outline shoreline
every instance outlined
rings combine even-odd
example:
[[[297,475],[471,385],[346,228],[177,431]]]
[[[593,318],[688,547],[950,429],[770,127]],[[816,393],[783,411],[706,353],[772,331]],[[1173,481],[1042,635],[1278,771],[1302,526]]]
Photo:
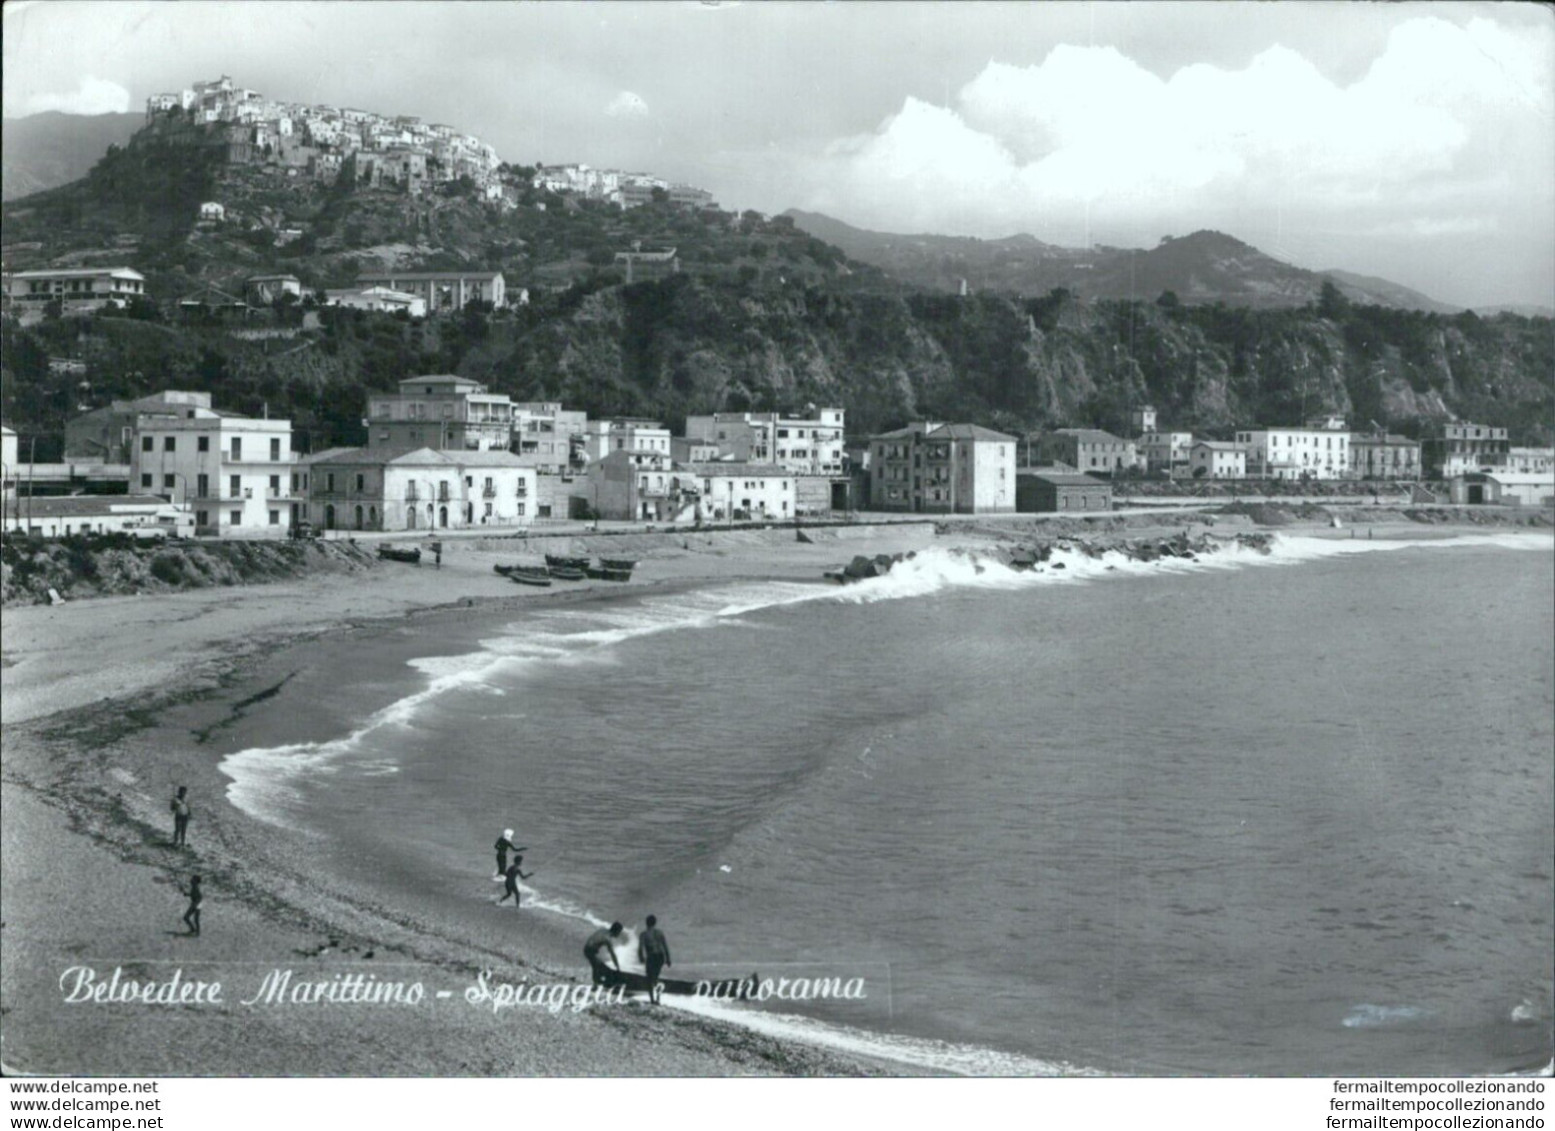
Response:
[[[357,642],[429,615],[469,617],[750,579],[814,580],[858,551],[887,552],[993,542],[986,527],[945,532],[879,529],[863,538],[780,544],[758,541],[647,558],[633,583],[518,594],[489,564],[512,553],[456,547],[440,572],[407,570],[370,579],[320,579],[232,591],[208,590],[7,611],[4,649],[6,850],[4,1001],[8,1034],[0,1050],[7,1072],[263,1073],[314,1075],[911,1074],[913,1067],[764,1037],[733,1024],[630,1005],[556,1016],[527,1010],[523,1025],[471,1011],[363,1023],[351,1009],[256,1016],[245,1010],[183,1010],[180,1041],[146,1037],[167,1025],[158,1006],[124,1006],[109,1014],[62,1009],[52,983],[64,959],[130,957],[143,977],[176,961],[195,971],[194,955],[220,963],[296,969],[299,979],[366,969],[384,975],[397,960],[443,971],[450,987],[492,965],[510,978],[556,981],[578,975],[573,941],[561,946],[538,914],[479,931],[478,945],[339,889],[336,878],[310,875],[306,836],[277,833],[225,801],[226,778],[203,738],[275,689],[296,647],[344,633]],[[198,943],[177,937],[178,898],[168,885],[196,864],[207,874],[207,933]],[[166,847],[166,797],[173,782],[187,782],[200,803],[188,853]],[[1445,537],[1462,531],[1407,522],[1387,524],[1382,536]],[[1245,525],[1227,527],[1301,535],[1350,536],[1326,527]],[[36,1044],[13,1037],[32,1018],[50,1033]],[[1096,542],[1155,535],[1125,528],[1094,532]],[[253,1055],[255,1033],[268,1043],[271,1061]],[[127,1047],[141,1058],[132,1063],[109,1051]],[[1061,539],[1091,541],[1094,535],[1052,532]],[[179,730],[195,741],[168,741]]]

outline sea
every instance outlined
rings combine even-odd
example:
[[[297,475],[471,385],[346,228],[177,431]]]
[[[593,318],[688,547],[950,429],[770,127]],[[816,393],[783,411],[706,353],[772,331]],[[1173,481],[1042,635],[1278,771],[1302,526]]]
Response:
[[[1271,553],[1230,545],[1214,555],[1147,563],[1065,549],[1025,574],[970,553],[931,549],[864,583],[726,581],[670,590],[632,587],[606,599],[416,622],[378,645],[388,664],[322,664],[296,675],[286,740],[228,753],[229,799],[261,821],[313,837],[320,866],[389,905],[428,890],[450,893],[450,920],[493,916],[492,841],[508,826],[525,849],[525,910],[579,940],[597,924],[659,916],[683,978],[757,977],[770,996],[748,1003],[683,998],[678,1007],[733,1019],[758,1030],[924,1069],[978,1074],[1423,1075],[1534,1072],[1551,1063],[1555,954],[1555,556],[1548,533],[1509,531],[1381,540],[1277,535]]]

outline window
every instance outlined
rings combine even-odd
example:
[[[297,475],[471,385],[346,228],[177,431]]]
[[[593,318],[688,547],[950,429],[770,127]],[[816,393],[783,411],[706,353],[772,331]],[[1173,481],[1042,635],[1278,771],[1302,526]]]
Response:
[[[197,439],[197,451],[202,452],[209,452],[209,436],[199,436]]]
[[[268,512],[269,518],[269,524],[273,526],[280,524],[280,511],[273,509]]]
[[[517,515],[521,517],[525,515],[525,503],[521,501],[517,505]]]
[[[281,488],[280,475],[273,475],[269,477],[269,487],[272,495],[279,495]]]
[[[242,491],[241,480],[241,476],[237,475],[233,475],[229,477],[230,497],[237,498],[241,496]]]
[[[229,525],[236,526],[241,525],[241,518],[242,512],[237,510],[229,512]]]
[[[175,487],[175,475],[171,473],[163,475],[163,487],[170,490]]]
[[[142,438],[141,450],[148,453],[154,451],[154,437],[148,435]]]
[[[279,461],[281,457],[280,450],[280,438],[271,438],[269,442],[270,452],[270,461]]]
[[[357,473],[355,476],[355,490],[360,493],[365,490],[365,478],[363,473]]]
[[[333,472],[326,473],[326,492],[331,493],[335,492],[335,476]]]
[[[232,437],[230,445],[230,460],[237,461],[242,459],[242,441],[240,437]]]
[[[198,511],[196,514],[196,522],[198,526],[204,527],[209,525],[209,511]]]
[[[151,473],[143,473],[141,476],[141,487],[145,489],[150,489],[153,485],[153,478]]]

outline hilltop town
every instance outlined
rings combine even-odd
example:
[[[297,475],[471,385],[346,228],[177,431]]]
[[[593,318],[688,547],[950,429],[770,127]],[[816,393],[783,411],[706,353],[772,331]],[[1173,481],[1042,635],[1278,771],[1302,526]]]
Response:
[[[414,117],[274,100],[223,77],[148,99],[144,129],[81,182],[8,207],[8,231],[43,237],[6,244],[6,527],[53,537],[112,531],[242,539],[324,531],[401,534],[600,520],[673,525],[798,522],[868,512],[939,514],[1107,513],[1119,492],[1178,491],[1210,484],[1411,484],[1432,500],[1541,504],[1550,493],[1548,320],[1395,310],[1355,303],[1330,282],[1302,309],[1248,310],[1187,302],[1165,289],[1153,302],[1088,300],[1060,288],[1044,296],[919,293],[799,230],[791,217],[726,212],[698,187],[588,165],[512,166],[476,136]],[[1204,232],[1172,243],[1172,261],[1190,265],[1202,248],[1224,265],[1228,237]]]

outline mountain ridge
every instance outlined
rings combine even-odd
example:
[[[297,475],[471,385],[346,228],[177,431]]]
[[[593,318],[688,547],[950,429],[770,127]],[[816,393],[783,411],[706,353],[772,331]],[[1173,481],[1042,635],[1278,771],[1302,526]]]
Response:
[[[1098,245],[1088,249],[1064,248],[1023,233],[989,240],[973,237],[889,233],[860,228],[821,214],[792,209],[784,213],[800,228],[838,247],[852,258],[878,267],[904,282],[933,290],[956,292],[964,279],[967,289],[1034,294],[1061,287],[1088,298],[1153,299],[1169,289],[1183,302],[1272,308],[1301,306],[1317,300],[1325,279],[1333,281],[1345,297],[1355,302],[1450,314],[1460,309],[1388,280],[1340,271],[1312,271],[1287,264],[1230,235],[1205,228],[1181,237],[1165,237],[1155,249],[1129,249]]]

